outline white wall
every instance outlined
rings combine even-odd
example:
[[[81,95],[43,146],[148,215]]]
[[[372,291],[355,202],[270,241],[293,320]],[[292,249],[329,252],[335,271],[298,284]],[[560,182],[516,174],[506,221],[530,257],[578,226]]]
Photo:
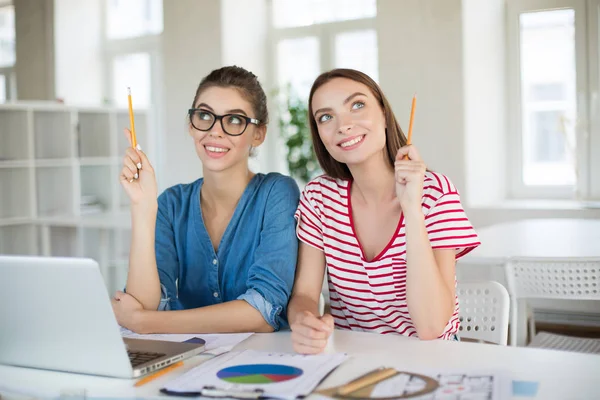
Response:
[[[270,20],[267,16],[267,0],[221,0],[222,23],[220,27],[222,42],[222,65],[237,65],[246,69],[258,76],[262,83],[268,79],[269,64],[267,49],[267,37]]]
[[[269,88],[274,81],[271,77],[271,70],[268,37],[270,21],[267,0],[221,0],[222,22],[221,26],[222,42],[222,66],[237,65],[250,71],[257,76],[267,95],[270,99]],[[277,137],[278,133],[275,106],[272,102],[268,104],[270,122],[268,125],[266,141],[256,150],[256,156],[250,159],[250,167],[255,172],[262,172],[279,171],[279,164],[273,154],[281,154],[276,151],[278,144]]]
[[[55,75],[56,97],[63,99],[66,103],[79,105],[86,104],[100,105],[105,97],[104,88],[102,48],[102,0],[54,0],[54,11]]]
[[[160,107],[164,110],[164,129],[159,129],[158,142],[158,149],[161,153],[160,162],[161,178],[159,182],[162,189],[178,183],[190,182],[202,176],[201,164],[195,151],[193,142],[188,133],[186,113],[192,104],[195,91],[201,79],[211,71],[221,66],[222,55],[221,6],[219,0],[178,0],[176,1],[164,1],[164,29],[162,41],[162,65],[163,83],[159,91],[162,95]]]
[[[407,132],[412,96],[416,91],[417,99],[413,135],[413,142],[419,149],[429,168],[448,176],[464,196],[466,192],[464,98],[462,43],[462,15],[461,0],[379,0],[377,22],[379,46],[379,65],[381,86],[390,101],[403,129]]]
[[[507,85],[506,72],[506,50],[505,0],[462,0],[462,11],[463,29],[464,103],[466,174],[466,180],[468,197],[465,202],[470,206],[497,204],[504,198],[506,191],[506,161],[507,129],[506,116],[507,108],[506,89]]]
[[[14,0],[15,14],[16,48],[16,60],[15,69],[17,77],[17,100],[51,100],[55,99],[54,69],[53,8],[54,0]]]

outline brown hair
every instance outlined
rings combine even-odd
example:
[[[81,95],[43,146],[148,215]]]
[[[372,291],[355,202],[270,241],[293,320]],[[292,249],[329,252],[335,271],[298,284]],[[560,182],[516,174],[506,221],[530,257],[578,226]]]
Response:
[[[391,106],[378,84],[367,75],[359,71],[350,69],[335,69],[330,71],[323,73],[316,79],[312,86],[309,97],[308,116],[314,150],[320,165],[326,174],[333,178],[340,179],[351,180],[352,176],[347,165],[336,161],[329,153],[320,138],[315,118],[313,114],[312,101],[315,92],[319,88],[331,80],[337,78],[346,78],[366,85],[370,90],[381,107],[385,117],[386,129],[386,155],[390,165],[393,169],[397,151],[407,143],[407,139],[399,125],[392,110]]]
[[[211,87],[221,87],[226,88],[231,87],[237,89],[245,100],[251,104],[254,114],[252,117],[258,119],[261,125],[266,125],[268,121],[267,97],[256,75],[246,69],[234,65],[220,68],[213,71],[202,79],[196,91],[191,108],[194,108],[197,101],[202,92]]]

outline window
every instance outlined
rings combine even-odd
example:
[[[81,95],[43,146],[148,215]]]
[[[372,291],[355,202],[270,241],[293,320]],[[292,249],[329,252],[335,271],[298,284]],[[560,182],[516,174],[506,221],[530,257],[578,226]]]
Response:
[[[288,172],[304,182],[321,173],[314,155],[309,131],[306,125],[306,105],[312,83],[321,72],[337,68],[352,68],[363,72],[378,81],[378,53],[377,36],[375,28],[376,0],[270,0],[273,25],[271,42],[275,44],[271,51],[277,79],[275,83],[278,89],[280,142],[274,144],[278,149],[278,153],[287,154]],[[286,92],[289,85],[292,93]]]
[[[110,39],[119,39],[149,35],[162,33],[163,27],[163,17],[162,0],[106,0],[106,36]]]
[[[16,60],[15,37],[15,21],[14,6],[10,5],[0,6],[0,103],[5,102],[15,95],[11,90],[11,82],[14,81],[14,65]]]
[[[104,65],[106,80],[105,88],[107,103],[122,109],[128,109],[127,87],[131,88],[134,111],[147,109],[145,128],[149,131],[145,132],[144,150],[152,159],[160,182],[161,161],[160,154],[157,150],[158,134],[156,127],[162,124],[161,100],[158,96],[157,89],[161,83],[160,66],[161,35],[163,30],[163,0],[102,0],[106,23],[104,27]]]
[[[308,26],[322,23],[352,20],[366,18],[372,18],[376,16],[376,0],[305,0],[301,1],[295,0],[273,0],[273,25],[277,28]]]
[[[574,120],[577,114],[576,93],[575,47],[574,9],[564,9],[549,11],[524,13],[520,15],[521,102],[523,149],[523,182],[529,186],[543,185],[560,186],[572,186],[576,184],[575,172],[576,168],[574,154],[576,150]]]
[[[307,95],[316,76],[318,76],[320,68],[319,51],[319,41],[317,37],[312,36],[290,39],[284,39],[279,42],[277,47],[278,65],[278,86],[283,87],[289,84],[295,93]]]
[[[366,30],[345,32],[337,34],[335,38],[335,67],[340,68],[349,68],[358,70],[364,72],[376,81],[378,81],[378,57],[377,36],[374,29]]]
[[[556,198],[589,197],[588,186],[590,175],[587,112],[591,94],[587,82],[587,72],[591,61],[586,50],[587,30],[586,0],[509,0],[509,53],[510,104],[509,108],[511,124],[508,158],[511,197],[526,198]]]
[[[308,0],[304,2],[293,0],[271,0],[273,24],[275,28],[272,33],[275,45],[274,51],[277,76],[277,86],[281,88],[290,84],[300,97],[307,98],[313,81],[320,72],[336,68],[353,68],[366,73],[374,79],[378,80],[378,62],[377,39],[375,28],[376,0]]]
[[[4,67],[13,66],[15,62],[15,23],[14,6],[4,6],[0,8],[0,67]]]
[[[124,108],[128,106],[127,93],[126,88],[130,87],[133,93],[132,97],[135,101],[135,108],[148,108],[151,103],[151,72],[150,55],[147,53],[136,53],[115,57],[113,60],[113,69],[112,73],[113,79],[113,101],[116,106]]]
[[[110,103],[119,107],[127,107],[127,87],[131,88],[136,107],[143,108],[149,108],[153,103],[153,89],[159,81],[153,66],[156,65],[160,46],[159,35],[163,29],[163,13],[161,0],[104,0],[106,13],[106,27],[105,36],[109,39],[105,41],[106,65],[106,72],[108,79],[107,92]]]

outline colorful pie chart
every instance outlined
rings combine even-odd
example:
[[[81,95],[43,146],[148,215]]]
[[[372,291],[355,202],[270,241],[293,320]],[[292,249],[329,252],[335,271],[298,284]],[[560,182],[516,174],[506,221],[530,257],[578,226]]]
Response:
[[[303,371],[298,368],[284,365],[272,364],[250,364],[246,365],[233,366],[222,369],[217,373],[217,377],[230,383],[243,384],[267,384],[288,381],[296,378],[302,375]]]

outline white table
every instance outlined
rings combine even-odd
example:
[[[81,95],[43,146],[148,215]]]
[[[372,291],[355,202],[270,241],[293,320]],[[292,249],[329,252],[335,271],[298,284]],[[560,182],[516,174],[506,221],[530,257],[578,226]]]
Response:
[[[559,351],[444,341],[424,341],[398,336],[342,331],[335,331],[326,352],[347,352],[351,357],[326,379],[321,387],[328,387],[344,383],[374,368],[384,365],[404,370],[458,369],[505,370],[514,380],[539,381],[539,386],[536,399],[596,399],[600,391],[600,356],[563,352]],[[0,386],[28,388],[29,392],[58,396],[60,392],[86,388],[88,397],[156,397],[160,388],[169,380],[207,359],[207,356],[199,356],[185,362],[184,366],[139,388],[134,388],[132,380],[115,379],[4,366],[0,366]],[[272,334],[256,334],[235,348],[291,352],[290,332],[286,331]]]
[[[521,220],[496,224],[477,230],[480,240],[482,244],[462,259],[458,264],[468,264],[482,266],[504,266],[511,257],[529,257],[534,258],[549,257],[559,259],[600,257],[600,219],[525,219]],[[517,318],[519,322],[517,328],[516,343],[523,346],[526,342],[527,334],[527,310],[526,303],[521,300],[518,307],[519,312]]]
[[[562,258],[585,257],[600,257],[600,219],[526,219],[497,224],[476,230],[482,244],[464,258],[465,262],[473,263],[478,262],[486,264],[504,264],[509,257],[549,257]]]

